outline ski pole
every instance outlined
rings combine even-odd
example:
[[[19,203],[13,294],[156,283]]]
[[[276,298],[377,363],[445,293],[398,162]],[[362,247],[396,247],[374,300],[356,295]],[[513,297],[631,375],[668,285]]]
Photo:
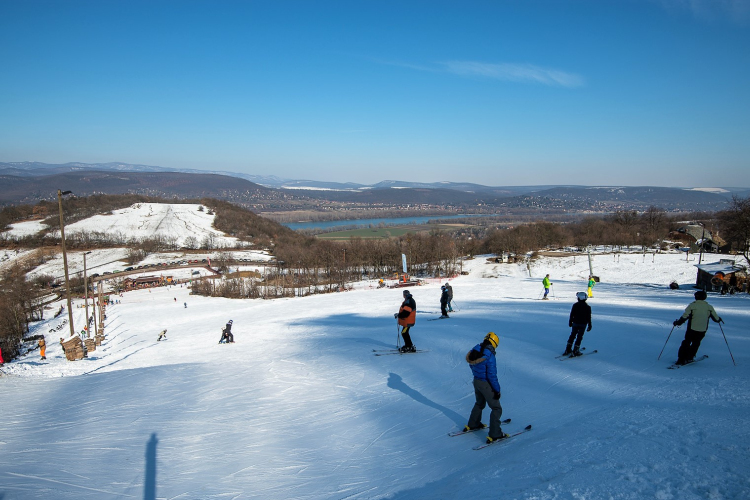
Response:
[[[731,352],[731,350],[729,347],[728,342],[724,333],[723,328],[721,325],[721,322],[719,322],[719,326],[721,330],[723,335],[730,354],[730,356],[733,362],[734,366],[736,366],[736,363]]]
[[[665,342],[664,346],[661,351],[657,359],[658,360],[659,360],[662,354],[675,327],[674,324],[672,328],[673,329],[671,329],[666,342]]]
[[[455,309],[460,311],[461,309],[456,303],[456,302],[452,300],[451,303],[452,307],[454,304],[455,306],[457,308]]]
[[[400,348],[400,332],[399,330],[398,319],[396,324],[397,334],[397,348],[401,349]]]
[[[553,284],[550,284],[550,288],[552,293],[552,297],[556,299],[556,296],[554,290]]]

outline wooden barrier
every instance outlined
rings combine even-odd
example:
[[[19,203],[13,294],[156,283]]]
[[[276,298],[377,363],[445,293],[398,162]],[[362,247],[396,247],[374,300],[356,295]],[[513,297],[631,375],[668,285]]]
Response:
[[[76,335],[65,341],[61,337],[61,343],[66,357],[69,361],[73,361],[85,358],[87,355],[86,347],[83,343],[80,337]]]
[[[96,350],[96,340],[92,338],[88,338],[84,340],[84,344],[88,352],[92,352]]]

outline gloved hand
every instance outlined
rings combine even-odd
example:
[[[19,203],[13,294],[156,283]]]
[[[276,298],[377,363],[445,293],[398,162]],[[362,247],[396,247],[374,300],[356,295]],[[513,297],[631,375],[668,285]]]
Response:
[[[573,326],[571,321],[570,323],[569,321],[569,327],[572,327]]]
[[[724,321],[721,317],[719,320],[719,323],[724,323]]]
[[[499,400],[501,396],[500,392],[495,391],[493,394],[493,399]]]
[[[592,328],[591,325],[588,325],[587,329],[587,333],[589,330],[590,332]]]
[[[679,320],[675,320],[673,323],[674,328],[675,327],[680,326],[680,324]]]
[[[394,313],[394,319],[397,319],[398,317],[398,313]]]

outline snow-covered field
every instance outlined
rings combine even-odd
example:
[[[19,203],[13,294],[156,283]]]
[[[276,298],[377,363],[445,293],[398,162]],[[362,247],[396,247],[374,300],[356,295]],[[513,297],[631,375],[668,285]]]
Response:
[[[591,300],[594,329],[584,337],[584,345],[598,354],[558,362],[569,332],[566,321],[576,292],[584,289],[589,266],[586,257],[542,258],[530,265],[490,264],[480,258],[464,263],[471,274],[452,280],[458,310],[449,320],[427,321],[439,315],[439,285],[412,288],[420,312],[411,337],[427,353],[374,357],[372,350],[394,347],[398,335],[393,317],[401,301],[401,290],[370,289],[295,299],[241,301],[191,296],[186,288],[174,287],[130,292],[108,310],[107,341],[84,361],[66,362],[50,331],[66,316],[36,324],[32,333],[47,333],[47,361],[42,363],[35,353],[0,368],[0,499],[162,498],[169,499],[643,499],[750,499],[750,363],[750,295],[708,296],[726,323],[722,326],[738,366],[734,366],[719,326],[712,323],[699,352],[710,358],[679,370],[665,369],[674,359],[686,327],[675,329],[660,360],[656,360],[676,319],[692,299],[693,289],[668,290],[667,284],[674,279],[682,285],[694,283],[696,261],[685,262],[685,254],[594,256],[594,273],[602,278]],[[473,404],[471,373],[463,357],[489,330],[499,334],[498,367],[507,432],[533,423],[533,431],[477,452],[470,448],[484,441],[485,432],[450,438],[445,434],[464,425]],[[217,345],[222,325],[233,318],[236,344]],[[551,273],[554,300],[540,302],[541,277]],[[158,332],[166,327],[169,340],[156,343]],[[77,325],[83,321],[82,310],[75,309]]]
[[[184,245],[187,238],[192,236],[199,245],[206,238],[212,238],[214,247],[236,246],[238,242],[237,238],[230,237],[212,227],[215,215],[209,215],[206,209],[199,211],[200,204],[192,204],[138,203],[124,209],[113,211],[111,215],[97,215],[66,226],[66,235],[78,232],[101,232],[113,235],[124,235],[128,238],[138,239],[160,237],[174,241],[178,245]]]
[[[31,221],[26,221],[10,224],[10,229],[0,234],[0,236],[15,238],[19,238],[34,235],[42,231],[45,231],[49,229],[41,220],[33,220]]]

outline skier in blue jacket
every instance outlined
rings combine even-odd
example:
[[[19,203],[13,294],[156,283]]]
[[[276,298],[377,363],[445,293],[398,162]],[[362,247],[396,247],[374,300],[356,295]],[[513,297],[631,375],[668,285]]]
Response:
[[[495,351],[500,341],[494,332],[489,332],[485,337],[482,343],[477,345],[466,354],[466,359],[470,366],[474,376],[473,383],[476,401],[472,409],[468,423],[465,427],[466,431],[487,427],[481,421],[482,412],[487,404],[491,408],[489,432],[487,444],[509,436],[502,431],[500,423],[503,409],[500,404],[501,390],[497,375]]]

